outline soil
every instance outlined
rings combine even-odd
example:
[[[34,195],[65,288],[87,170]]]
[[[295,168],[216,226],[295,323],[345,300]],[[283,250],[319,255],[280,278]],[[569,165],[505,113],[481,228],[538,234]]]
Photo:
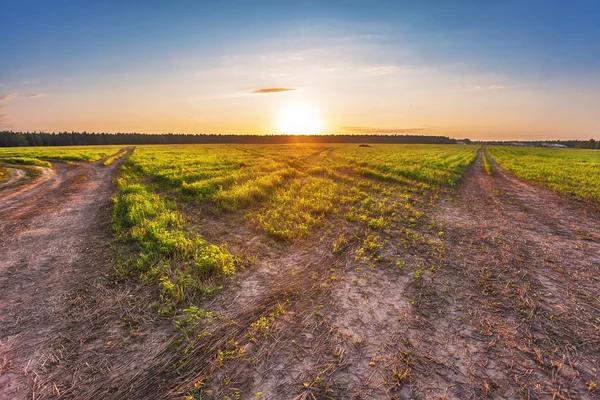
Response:
[[[10,176],[6,179],[4,181],[0,182],[0,188],[3,188],[15,185],[18,182],[23,178],[25,177],[25,173],[26,172],[21,169],[11,168],[7,168],[10,172]]]
[[[110,221],[111,179],[119,163],[106,168],[97,163],[74,166],[56,163],[51,178],[21,194],[29,201],[0,204],[0,229],[11,234],[0,237],[0,285],[0,398],[40,398],[49,397],[95,399],[178,398],[191,391],[199,398],[223,398],[240,393],[242,399],[339,399],[600,398],[600,269],[600,215],[594,206],[521,181],[491,161],[493,172],[489,176],[482,167],[483,150],[456,190],[448,191],[427,213],[437,224],[433,230],[424,225],[416,228],[424,240],[405,244],[397,233],[381,250],[387,259],[402,259],[401,267],[384,261],[370,265],[354,257],[359,244],[352,241],[341,254],[332,254],[331,244],[339,235],[343,222],[333,217],[310,237],[291,244],[268,241],[238,214],[219,215],[181,207],[195,229],[211,242],[226,243],[230,251],[251,260],[217,296],[199,305],[220,315],[181,351],[174,350],[183,337],[171,334],[170,321],[160,322],[148,307],[156,295],[129,282],[113,282],[109,269],[115,262],[104,244],[111,242]],[[264,334],[251,329],[258,319],[265,316],[270,328]],[[234,355],[219,359],[219,349]],[[280,305],[286,311],[271,317]],[[399,233],[403,225],[389,227]],[[130,325],[124,335],[123,321]]]
[[[148,295],[133,285],[115,284],[109,267],[114,263],[110,248],[112,233],[110,228],[113,188],[112,179],[121,164],[133,150],[128,148],[124,156],[110,166],[102,166],[104,159],[91,163],[73,163],[53,162],[52,168],[41,168],[38,176],[13,187],[0,191],[0,286],[0,399],[83,398],[94,384],[106,382],[112,374],[134,373],[139,364],[152,355],[152,348],[143,348],[138,344],[141,333],[127,333],[122,322],[130,313],[136,313],[138,319],[144,316],[143,310],[149,307],[138,300],[149,302]]]

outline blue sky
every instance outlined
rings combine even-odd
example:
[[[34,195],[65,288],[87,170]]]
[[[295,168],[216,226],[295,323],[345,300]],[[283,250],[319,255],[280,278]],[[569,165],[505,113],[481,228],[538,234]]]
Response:
[[[309,102],[317,107],[327,132],[397,131],[481,138],[600,138],[600,123],[595,115],[600,103],[600,1],[555,2],[551,1],[422,1],[318,1],[288,2],[194,1],[155,2],[111,1],[0,1],[0,129],[112,131],[277,133],[277,111],[293,102]],[[255,89],[281,87],[296,89],[276,94],[249,94]]]

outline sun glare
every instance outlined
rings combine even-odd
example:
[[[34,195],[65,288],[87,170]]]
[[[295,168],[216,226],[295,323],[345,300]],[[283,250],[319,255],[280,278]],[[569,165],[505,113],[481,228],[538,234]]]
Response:
[[[279,131],[284,134],[306,134],[308,135],[320,133],[323,128],[323,123],[319,111],[314,105],[307,103],[295,103],[286,106],[279,111],[277,119],[277,127]]]

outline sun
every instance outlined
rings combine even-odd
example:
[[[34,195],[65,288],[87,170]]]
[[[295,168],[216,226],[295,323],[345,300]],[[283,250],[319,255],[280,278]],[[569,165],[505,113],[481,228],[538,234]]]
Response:
[[[310,103],[296,103],[287,105],[280,110],[277,117],[277,127],[279,131],[284,134],[294,135],[295,134],[303,134],[310,135],[320,133],[323,128],[323,123],[318,108]]]

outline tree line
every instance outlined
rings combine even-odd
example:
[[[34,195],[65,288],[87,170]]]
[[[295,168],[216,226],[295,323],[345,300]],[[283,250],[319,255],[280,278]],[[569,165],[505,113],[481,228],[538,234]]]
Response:
[[[479,141],[473,142],[477,144],[500,145],[512,145],[517,143],[533,147],[544,147],[544,144],[560,144],[570,148],[593,149],[600,149],[600,141],[596,141],[593,139],[588,140],[558,140],[536,141]]]
[[[588,140],[590,141],[584,141],[578,142],[576,146],[577,148],[588,149],[600,149],[600,141],[596,141],[593,139]]]
[[[113,133],[63,132],[56,133],[0,131],[0,147],[39,146],[105,145],[177,144],[281,144],[304,143],[393,143],[416,144],[455,144],[457,140],[444,136],[392,135],[256,135],[214,134],[177,134],[173,133],[161,134],[127,133]]]

